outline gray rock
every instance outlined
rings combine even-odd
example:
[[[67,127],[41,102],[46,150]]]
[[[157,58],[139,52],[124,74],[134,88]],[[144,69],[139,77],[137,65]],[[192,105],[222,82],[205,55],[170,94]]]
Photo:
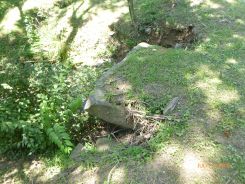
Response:
[[[176,49],[183,48],[183,44],[181,43],[176,43],[174,47]]]
[[[148,28],[145,28],[145,32],[149,35],[151,34],[152,30],[149,26]]]
[[[115,105],[108,102],[107,101],[105,98],[105,94],[102,90],[98,89],[96,89],[94,93],[95,94],[90,95],[90,96],[87,101],[85,106],[85,110],[89,112],[91,114],[107,122],[127,128],[134,129],[133,124],[130,124],[127,120],[127,112],[125,108],[121,106]]]
[[[108,79],[110,79],[113,74],[114,74],[115,70],[122,66],[126,61],[128,57],[128,55],[126,58],[119,63],[115,65],[102,76],[97,82],[95,89],[91,94],[85,104],[84,109],[86,111],[90,114],[95,116],[109,123],[117,125],[122,127],[131,129],[135,129],[136,125],[132,122],[129,121],[129,115],[127,110],[123,104],[123,103],[113,103],[109,102],[108,98]],[[146,43],[141,43],[134,48],[133,48],[131,52],[133,52],[139,49],[149,47],[150,45]],[[118,104],[122,104],[123,105],[116,105]]]
[[[84,147],[80,142],[73,150],[71,153],[70,158],[75,161],[81,161],[82,159],[81,158],[81,154],[84,149]]]

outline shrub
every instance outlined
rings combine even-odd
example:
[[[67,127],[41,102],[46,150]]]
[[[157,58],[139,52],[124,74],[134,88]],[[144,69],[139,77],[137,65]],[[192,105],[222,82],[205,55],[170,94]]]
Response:
[[[49,146],[55,145],[66,153],[70,152],[73,145],[72,142],[72,137],[67,126],[71,119],[75,119],[77,124],[81,124],[81,118],[77,112],[78,108],[82,108],[82,102],[89,93],[92,88],[97,75],[95,70],[90,68],[83,68],[79,73],[73,70],[69,64],[52,64],[43,62],[37,64],[25,63],[27,64],[15,63],[2,63],[1,67],[4,72],[0,74],[0,103],[0,137],[5,150],[19,148],[29,149],[30,153],[43,150]]]

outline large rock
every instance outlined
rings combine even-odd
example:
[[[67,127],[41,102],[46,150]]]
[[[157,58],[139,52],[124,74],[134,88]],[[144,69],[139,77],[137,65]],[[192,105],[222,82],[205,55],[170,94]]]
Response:
[[[124,64],[128,57],[128,56],[119,63],[115,65],[102,76],[97,82],[95,89],[89,97],[85,105],[84,110],[90,114],[95,116],[109,123],[117,125],[122,127],[131,129],[135,129],[136,125],[133,121],[130,121],[130,116],[123,102],[123,94],[125,94],[130,87],[123,79],[119,78],[113,78],[113,75],[116,70]],[[127,55],[141,48],[149,47],[149,45],[145,43],[141,43],[133,48],[131,52]],[[109,100],[111,96],[116,97],[117,101],[116,102],[112,102]],[[117,86],[110,84],[116,81]],[[110,88],[114,88],[113,90]]]
[[[94,93],[90,95],[90,96],[87,101],[85,106],[85,110],[91,114],[107,122],[117,125],[127,128],[133,129],[135,127],[131,123],[127,121],[127,113],[126,109],[122,106],[116,105],[108,102],[105,97],[105,93],[104,91],[100,89],[96,89]]]
[[[81,155],[81,154],[84,150],[84,147],[80,142],[73,150],[71,153],[70,158],[75,161],[77,161],[77,162],[82,160]]]

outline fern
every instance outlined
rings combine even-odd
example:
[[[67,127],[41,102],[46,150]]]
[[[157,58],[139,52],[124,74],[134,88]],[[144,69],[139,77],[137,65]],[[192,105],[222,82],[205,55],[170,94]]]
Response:
[[[81,133],[83,126],[79,126],[87,122],[86,118],[82,118],[77,114],[82,102],[93,87],[97,72],[93,69],[85,68],[80,72],[75,75],[71,70],[71,66],[58,63],[52,64],[45,62],[41,62],[33,64],[28,63],[8,62],[6,59],[6,63],[0,61],[0,67],[4,74],[0,76],[0,146],[5,150],[15,149],[28,151],[30,153],[41,152],[50,146],[55,145],[65,153],[70,153],[73,146],[71,140],[77,139],[77,135]],[[79,129],[73,127],[81,127]]]
[[[69,135],[66,132],[65,127],[57,124],[55,124],[54,127],[50,128],[47,129],[47,134],[51,142],[52,142],[58,146],[64,152],[69,154],[72,149],[73,145],[70,140],[71,140]]]

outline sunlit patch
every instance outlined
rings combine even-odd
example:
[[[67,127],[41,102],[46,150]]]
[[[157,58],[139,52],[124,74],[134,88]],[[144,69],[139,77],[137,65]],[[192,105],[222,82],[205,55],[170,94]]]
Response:
[[[118,167],[120,168],[116,168],[111,174],[111,180],[109,180],[113,183],[124,183],[125,179],[125,169],[122,167]]]
[[[195,154],[189,153],[185,155],[183,163],[183,167],[185,171],[185,172],[190,173],[196,173],[200,172],[200,167],[199,169],[198,164],[202,161],[194,155]]]
[[[107,46],[107,42],[109,41],[111,31],[109,26],[118,20],[123,14],[128,12],[128,8],[123,1],[118,2],[111,5],[109,1],[102,2],[103,6],[100,6],[100,2],[98,0],[98,5],[94,6],[90,0],[78,1],[74,3],[67,7],[65,12],[58,12],[57,15],[52,16],[48,17],[47,24],[42,25],[39,30],[40,40],[40,44],[45,55],[54,60],[58,57],[64,54],[64,56],[69,58],[74,64],[78,64],[83,63],[83,64],[92,66],[99,65],[109,60],[103,58],[100,54],[108,50]],[[107,4],[114,7],[112,8],[104,8]],[[46,33],[48,29],[49,34]]]
[[[200,5],[200,4],[204,2],[204,0],[190,0],[190,5],[191,7]]]
[[[206,38],[205,37],[204,42],[206,42],[206,43],[211,41],[211,39],[210,38]]]
[[[201,178],[204,182],[205,180],[205,178],[209,178],[208,181],[212,180],[212,176],[213,170],[208,167],[202,168],[200,164],[204,163],[203,159],[198,155],[193,153],[194,152],[187,152],[184,157],[182,165],[182,170],[181,174],[183,178],[186,182],[190,183],[194,182],[195,181],[199,181]],[[191,180],[192,182],[190,182]]]
[[[45,165],[42,161],[38,161],[34,160],[32,162],[27,164],[28,163],[24,164],[27,166],[24,166],[23,172],[30,178],[33,178],[38,176],[39,175],[41,174],[39,173],[44,173],[44,171],[46,168],[45,169]]]
[[[226,46],[228,48],[230,48],[234,45],[231,43],[227,43]]]
[[[231,58],[227,60],[226,63],[231,64],[237,64],[237,61],[233,58]]]
[[[7,183],[14,183],[15,181],[14,176],[18,174],[18,169],[16,168],[7,173],[2,177],[4,177],[4,181]]]
[[[240,35],[236,34],[235,35],[234,33],[233,38],[244,39],[244,37]]]
[[[110,145],[107,143],[102,143],[98,145],[97,146],[97,150],[100,151],[105,151],[110,149]]]
[[[164,150],[167,154],[171,155],[177,152],[179,149],[177,145],[169,145],[171,146],[167,146],[165,150]]]
[[[244,20],[240,19],[236,19],[235,22],[236,23],[241,25],[245,25],[245,24]]]
[[[24,11],[26,11],[37,8],[48,8],[52,7],[53,3],[57,0],[38,0],[40,1],[36,0],[26,0],[22,7],[23,12]]]
[[[0,36],[6,34],[8,34],[14,31],[17,32],[21,32],[21,30],[18,26],[18,21],[22,20],[21,19],[21,15],[19,10],[16,6],[15,8],[10,9],[6,14],[3,19],[1,23],[0,24]]]
[[[221,80],[220,80],[217,78],[211,78],[204,81],[201,81],[197,83],[197,87],[201,88],[205,93],[208,98],[207,97],[207,101],[210,105],[211,104],[214,102],[230,103],[230,102],[234,101],[239,100],[239,96],[237,92],[238,91],[232,90],[228,90],[220,89],[219,90],[218,85],[222,84]]]
[[[210,68],[206,66],[205,66],[200,67],[199,75],[203,78],[196,83],[196,87],[200,88],[205,94],[207,98],[207,102],[210,106],[211,105],[216,102],[228,103],[239,100],[239,95],[237,91],[235,90],[229,89],[223,89],[223,86],[222,88],[223,83],[221,79],[219,79],[219,73],[213,71],[209,69]]]
[[[150,45],[146,43],[143,42],[138,45],[143,48],[148,48]]]
[[[231,4],[234,4],[238,2],[235,0],[227,0],[225,1]]]
[[[90,16],[89,21],[84,23],[83,27],[79,29],[73,41],[69,55],[72,59],[74,63],[83,63],[86,65],[97,65],[99,61],[99,63],[106,62],[101,60],[102,57],[98,54],[107,50],[106,44],[110,37],[110,30],[109,26],[118,20],[121,15],[128,12],[128,8],[125,6],[120,5],[122,4],[115,3],[115,11],[108,9],[104,9],[100,8],[96,9],[90,9]],[[86,43],[86,47],[82,46]]]
[[[206,3],[210,8],[215,9],[222,8],[222,6],[221,5],[210,0],[207,0]]]
[[[54,178],[61,172],[61,168],[59,167],[52,167],[48,168],[40,178],[39,180],[43,182],[46,182],[50,180],[50,181]]]
[[[92,184],[97,183],[98,180],[100,180],[100,178],[98,174],[97,175],[98,169],[99,168],[95,168],[85,171],[80,167],[79,167],[73,171],[70,175],[69,180],[68,178],[65,180],[70,182],[68,183],[80,183],[82,182],[84,184]]]

